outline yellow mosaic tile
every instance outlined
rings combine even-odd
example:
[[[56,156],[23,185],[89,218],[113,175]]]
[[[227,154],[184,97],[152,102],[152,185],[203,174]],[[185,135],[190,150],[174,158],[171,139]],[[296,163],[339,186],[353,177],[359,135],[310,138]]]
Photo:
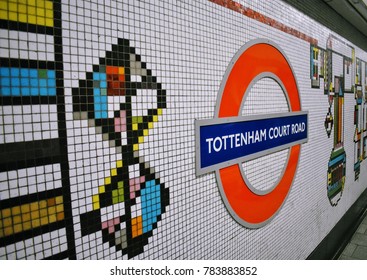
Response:
[[[63,199],[62,195],[57,197],[30,203],[28,203],[4,209],[0,211],[0,237],[2,237],[28,230],[64,219],[64,214]]]
[[[44,26],[53,27],[54,23],[54,16],[53,5],[52,1],[38,0],[9,0],[7,1],[1,1],[0,10],[0,19],[20,22],[40,25]]]

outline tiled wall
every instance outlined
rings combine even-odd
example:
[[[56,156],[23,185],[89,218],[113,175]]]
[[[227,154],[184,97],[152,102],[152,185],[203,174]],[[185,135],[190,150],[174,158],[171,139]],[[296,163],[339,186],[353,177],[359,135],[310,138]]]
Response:
[[[0,2],[0,259],[133,259],[304,259],[310,254],[366,188],[367,184],[366,156],[367,144],[367,52],[281,1],[233,1],[229,0],[171,1],[167,0],[153,1],[19,1],[11,0]],[[223,77],[236,52],[246,44],[258,39],[271,41],[285,54],[293,70],[298,86],[302,110],[308,112],[308,143],[302,144],[296,173],[287,198],[275,217],[263,227],[249,229],[233,220],[223,201],[215,172],[196,176],[195,120],[213,118]],[[263,78],[251,88],[240,112],[244,116],[289,112],[288,101],[281,87],[273,79]],[[283,174],[290,148],[241,163],[242,173],[255,189],[265,191],[270,190]]]

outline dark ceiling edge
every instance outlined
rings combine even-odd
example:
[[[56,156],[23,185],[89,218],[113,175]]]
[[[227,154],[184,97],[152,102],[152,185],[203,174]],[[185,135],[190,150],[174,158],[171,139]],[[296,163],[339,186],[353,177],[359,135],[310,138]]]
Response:
[[[356,28],[328,5],[324,1],[320,0],[310,0],[306,1],[298,0],[281,0],[290,5],[311,18],[343,37],[363,50],[367,51],[367,37]],[[336,21],[339,24],[335,24]]]

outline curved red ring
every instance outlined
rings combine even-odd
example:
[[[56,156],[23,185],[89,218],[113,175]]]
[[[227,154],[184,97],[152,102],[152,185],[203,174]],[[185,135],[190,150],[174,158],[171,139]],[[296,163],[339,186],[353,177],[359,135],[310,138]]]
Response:
[[[296,81],[291,68],[287,60],[281,52],[274,45],[263,43],[259,43],[249,47],[242,53],[233,66],[223,90],[217,117],[221,118],[238,116],[243,98],[247,88],[255,77],[264,72],[270,72],[277,76],[283,84],[290,103],[290,111],[300,111],[301,105]],[[300,153],[300,145],[298,144],[290,148],[289,160],[284,173],[278,184],[270,193],[263,195],[258,195],[252,192],[243,179],[240,169],[238,164],[233,165],[219,170],[220,179],[223,187],[223,191],[230,206],[236,215],[245,222],[254,226],[263,224],[274,216],[283,204],[291,187],[296,171]]]

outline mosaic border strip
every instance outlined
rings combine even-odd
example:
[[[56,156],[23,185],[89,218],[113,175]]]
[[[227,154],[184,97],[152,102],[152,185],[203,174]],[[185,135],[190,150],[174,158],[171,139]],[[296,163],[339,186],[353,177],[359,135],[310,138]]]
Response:
[[[32,193],[18,196],[13,195],[9,198],[1,201],[1,219],[0,242],[1,246],[6,246],[19,241],[34,239],[45,233],[60,230],[65,233],[66,244],[60,245],[61,250],[52,250],[46,257],[50,259],[69,258],[76,259],[71,203],[67,149],[63,77],[63,56],[62,43],[61,0],[23,3],[15,1],[4,3],[0,15],[0,28],[15,32],[20,32],[30,35],[39,34],[53,40],[52,44],[47,41],[43,42],[51,46],[53,60],[49,60],[51,56],[46,56],[47,60],[24,59],[25,56],[1,58],[1,88],[0,105],[10,108],[39,105],[41,109],[48,105],[55,108],[57,138],[51,133],[48,137],[24,141],[5,140],[0,146],[1,159],[0,167],[3,174],[29,170],[51,164],[59,164],[61,177],[54,188],[47,188],[42,191],[40,185],[33,187],[28,184],[27,188],[32,188]],[[38,174],[37,181],[48,174],[44,168],[42,173]]]
[[[295,29],[284,24],[265,15],[250,8],[246,7],[235,1],[231,0],[207,0],[209,1],[236,12],[262,23],[263,23],[281,31],[291,35],[295,37],[310,43],[317,45],[318,41],[316,39],[309,36]]]

